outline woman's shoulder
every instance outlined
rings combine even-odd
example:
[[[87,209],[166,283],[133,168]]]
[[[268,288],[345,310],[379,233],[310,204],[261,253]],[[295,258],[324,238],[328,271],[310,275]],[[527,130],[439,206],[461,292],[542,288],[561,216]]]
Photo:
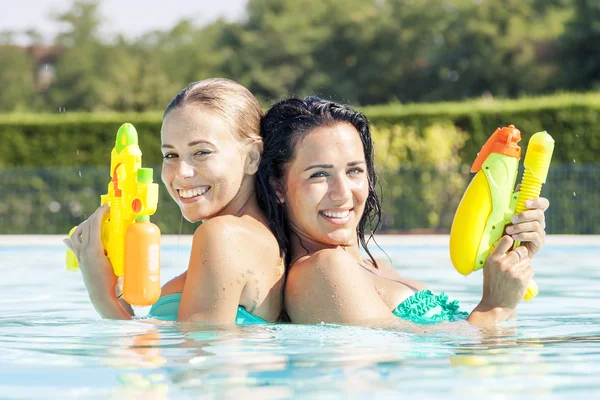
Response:
[[[212,218],[202,223],[195,231],[194,236],[201,236],[204,238],[225,239],[229,240],[233,239],[237,240],[242,239],[252,242],[261,241],[272,239],[275,244],[276,242],[275,238],[267,226],[253,218],[245,216],[240,217],[231,215],[225,215]]]
[[[304,256],[295,261],[290,268],[289,274],[290,278],[294,275],[298,276],[302,276],[302,280],[309,279],[315,279],[330,278],[334,279],[341,276],[346,276],[351,271],[356,271],[357,262],[345,249],[339,248],[323,249],[309,255]]]
[[[243,260],[246,266],[253,261],[270,264],[279,261],[279,246],[274,236],[266,226],[253,218],[239,217],[228,215],[226,216],[219,216],[206,221],[197,228],[194,234],[192,247],[201,248],[209,252],[216,251],[223,251],[225,245],[229,245],[235,247],[235,257],[239,260]],[[257,249],[262,250],[257,253]]]
[[[360,259],[341,248],[321,250],[296,261],[289,271],[285,291],[285,305],[292,321],[296,323],[361,323],[368,320],[384,318],[390,318],[391,312],[389,308],[382,300],[377,291],[376,287],[366,271],[360,265]]]

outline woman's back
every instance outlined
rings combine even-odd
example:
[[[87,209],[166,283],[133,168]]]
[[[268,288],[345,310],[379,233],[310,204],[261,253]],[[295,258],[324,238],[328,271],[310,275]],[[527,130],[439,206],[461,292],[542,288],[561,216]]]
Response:
[[[228,271],[217,271],[218,267],[209,267],[213,273],[220,276],[210,278],[214,281],[229,281],[217,289],[216,293],[228,291],[239,293],[239,304],[249,313],[268,321],[276,321],[282,312],[283,302],[283,289],[285,270],[283,261],[280,255],[276,239],[268,228],[261,222],[253,217],[246,215],[239,217],[229,215],[214,218],[199,227],[194,237],[189,269],[163,286],[162,296],[183,292],[190,269],[196,269],[206,263],[206,251],[227,253],[231,254],[226,258]],[[201,238],[208,236],[215,237],[216,246],[211,246],[208,250],[198,242]]]

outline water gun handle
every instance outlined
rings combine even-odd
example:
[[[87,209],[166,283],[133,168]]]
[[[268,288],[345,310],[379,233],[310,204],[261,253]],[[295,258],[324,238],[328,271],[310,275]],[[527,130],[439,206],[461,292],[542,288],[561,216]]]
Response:
[[[76,271],[80,268],[75,254],[71,249],[67,248],[66,253],[66,270],[72,272]],[[102,239],[104,248],[106,249],[105,238],[105,233],[106,222],[108,218],[108,213],[103,220],[102,227]],[[72,236],[75,231],[77,227],[77,225],[70,230],[68,235],[69,239],[72,239]]]
[[[66,269],[69,271],[75,271],[79,268],[77,259],[74,252],[71,249],[67,248],[66,253]],[[68,236],[71,240],[73,234],[77,227],[77,225],[70,230]]]
[[[543,131],[533,135],[529,142],[524,163],[525,168],[522,180],[516,207],[515,214],[521,213],[526,210],[525,202],[531,199],[538,198],[541,192],[542,185],[546,180],[554,147],[554,140],[547,132]],[[532,280],[524,297],[524,301],[530,301],[538,294],[539,290],[538,285]],[[521,244],[516,240],[513,246],[515,248]]]

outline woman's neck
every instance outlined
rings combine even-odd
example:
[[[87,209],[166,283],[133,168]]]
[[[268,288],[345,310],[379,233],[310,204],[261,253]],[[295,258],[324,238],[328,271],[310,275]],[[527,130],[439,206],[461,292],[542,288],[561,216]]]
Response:
[[[254,187],[254,180],[250,179],[246,179],[242,184],[239,190],[232,200],[219,212],[215,216],[233,215],[238,217],[249,216],[254,218],[262,222],[266,222],[264,215],[259,208]]]

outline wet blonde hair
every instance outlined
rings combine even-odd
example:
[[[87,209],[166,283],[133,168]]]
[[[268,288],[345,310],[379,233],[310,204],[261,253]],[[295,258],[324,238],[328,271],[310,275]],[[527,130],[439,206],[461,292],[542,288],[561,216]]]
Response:
[[[234,134],[238,140],[250,139],[254,141],[261,141],[260,130],[260,123],[263,113],[260,103],[250,91],[240,84],[232,80],[224,78],[212,78],[190,83],[173,98],[164,111],[163,118],[173,109],[187,105],[196,104],[206,108],[214,112],[226,121],[231,127]]]

